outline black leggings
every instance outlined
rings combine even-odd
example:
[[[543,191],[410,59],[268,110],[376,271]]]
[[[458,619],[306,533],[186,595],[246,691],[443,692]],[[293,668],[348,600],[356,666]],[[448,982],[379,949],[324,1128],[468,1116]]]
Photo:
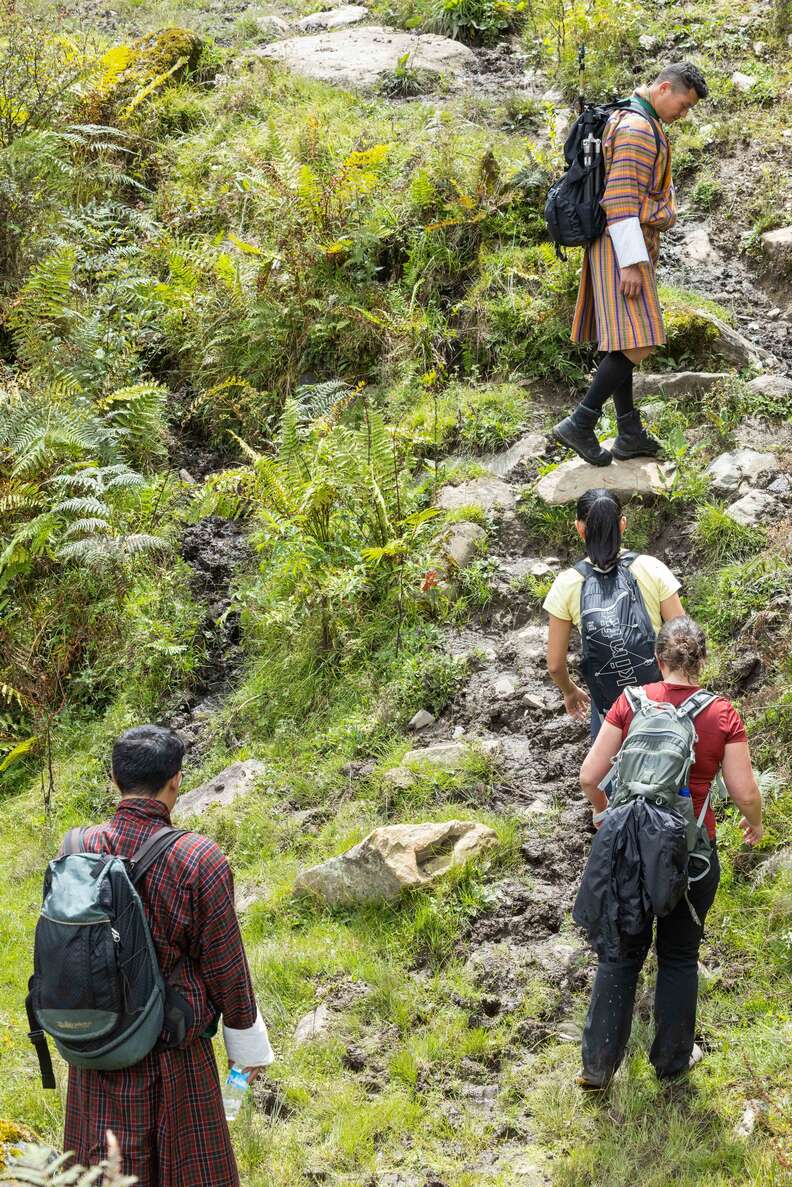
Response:
[[[655,1037],[650,1053],[650,1060],[659,1078],[672,1077],[687,1069],[694,1042],[698,987],[698,957],[705,917],[714,900],[720,877],[720,869],[716,850],[713,846],[711,867],[706,876],[690,886],[689,897],[701,922],[697,925],[684,898],[668,916],[657,919],[656,945],[658,968],[654,1005]],[[637,980],[652,941],[651,923],[624,960],[599,962],[582,1041],[583,1070],[587,1078],[596,1083],[608,1083],[622,1061],[631,1030]]]

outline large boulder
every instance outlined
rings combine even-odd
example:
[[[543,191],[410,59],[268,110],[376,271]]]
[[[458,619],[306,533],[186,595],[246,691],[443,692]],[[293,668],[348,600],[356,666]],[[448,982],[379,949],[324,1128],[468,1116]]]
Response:
[[[712,341],[711,348],[715,355],[739,368],[749,366],[762,370],[776,361],[770,352],[747,338],[729,326],[714,314],[703,310],[696,310],[697,314],[705,321],[709,321],[717,332]]]
[[[792,225],[766,232],[761,237],[762,246],[770,264],[777,276],[787,275],[792,272]]]
[[[497,836],[491,828],[475,822],[453,820],[448,822],[394,825],[378,828],[347,852],[302,872],[295,881],[295,893],[317,896],[329,905],[372,902],[395,899],[403,890],[427,885],[455,866],[483,853],[497,844]]]
[[[444,486],[438,493],[436,501],[437,506],[446,511],[456,511],[467,506],[479,506],[486,512],[496,512],[510,509],[516,503],[517,493],[514,487],[496,477],[482,477],[454,485]]]
[[[673,473],[673,467],[645,458],[640,458],[623,461],[616,459],[606,467],[593,467],[578,457],[562,464],[542,477],[534,486],[535,493],[545,502],[551,505],[561,505],[574,502],[587,490],[593,487],[600,487],[615,491],[624,496],[662,493],[667,490]],[[605,447],[611,447],[613,440],[604,442]]]
[[[633,379],[634,394],[638,397],[662,393],[669,397],[698,396],[709,391],[717,384],[730,377],[730,372],[699,372],[686,371],[682,372],[652,373],[635,373]]]
[[[744,527],[753,527],[764,522],[773,517],[778,510],[778,503],[773,495],[763,490],[751,489],[737,501],[727,508],[726,514],[737,523]]]
[[[239,797],[247,794],[266,769],[265,764],[255,758],[233,763],[222,771],[218,775],[179,797],[172,815],[174,819],[182,817],[200,815],[214,805],[227,806]]]
[[[411,67],[433,71],[457,81],[470,80],[475,70],[477,58],[469,48],[451,39],[435,35],[408,33],[373,25],[287,39],[257,51],[257,55],[281,61],[296,72],[315,79],[342,87],[365,90],[376,88],[383,73],[394,70],[399,59],[408,54]]]
[[[773,473],[778,470],[778,460],[773,453],[763,453],[752,449],[742,448],[722,454],[709,465],[707,473],[711,479],[713,490],[718,493],[725,494],[737,491],[743,482],[752,483],[762,474]]]

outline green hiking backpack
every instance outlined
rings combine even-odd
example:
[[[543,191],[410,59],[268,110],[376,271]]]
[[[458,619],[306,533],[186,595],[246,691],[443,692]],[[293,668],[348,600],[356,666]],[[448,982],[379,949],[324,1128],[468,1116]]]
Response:
[[[716,699],[716,695],[704,689],[697,690],[679,706],[651,700],[643,687],[630,687],[624,691],[634,715],[621,748],[600,787],[604,790],[612,784],[614,788],[605,811],[594,816],[595,822],[603,818],[606,812],[637,798],[681,814],[686,822],[688,851],[696,872],[690,872],[689,881],[697,881],[705,876],[711,865],[711,844],[704,822],[711,798],[709,791],[697,818],[689,794],[680,794],[687,786],[689,773],[695,759],[695,745],[698,739],[694,719]]]

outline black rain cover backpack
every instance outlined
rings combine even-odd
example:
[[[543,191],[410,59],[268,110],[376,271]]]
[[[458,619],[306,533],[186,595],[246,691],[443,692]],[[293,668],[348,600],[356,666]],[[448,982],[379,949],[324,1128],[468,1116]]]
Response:
[[[81,852],[83,829],[73,829],[65,838],[61,855],[49,863],[44,879],[42,910],[35,931],[33,972],[26,1001],[31,1041],[36,1049],[44,1088],[56,1088],[46,1036],[50,1034],[63,1058],[72,1066],[101,1070],[115,1070],[132,1066],[155,1048],[178,1046],[194,1019],[191,1008],[174,987],[163,981],[144,908],[137,887],[152,864],[186,831],[164,826],[149,838],[130,859],[108,854]]]
[[[579,562],[574,568],[583,576],[580,609],[580,629],[582,644],[582,671],[598,711],[604,715],[626,688],[661,680],[661,675],[655,657],[655,633],[631,567],[638,555],[633,552],[623,552],[612,570],[605,572],[597,569],[588,561]]]
[[[606,124],[613,113],[622,110],[636,111],[645,117],[652,127],[657,151],[660,152],[660,139],[656,123],[643,107],[629,99],[602,105],[586,104],[572,126],[564,147],[564,155],[569,169],[549,190],[544,213],[550,239],[556,244],[556,251],[559,257],[566,258],[558,247],[583,246],[600,237],[606,229],[606,215],[600,204],[605,187],[606,178],[602,154],[602,140]]]

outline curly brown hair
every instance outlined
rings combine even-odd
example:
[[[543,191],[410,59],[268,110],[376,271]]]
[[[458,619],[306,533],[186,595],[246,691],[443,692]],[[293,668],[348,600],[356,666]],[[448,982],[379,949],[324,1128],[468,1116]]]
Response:
[[[689,616],[684,615],[666,621],[661,628],[656,640],[656,656],[671,671],[683,672],[690,678],[697,678],[706,658],[707,650],[705,634],[701,627]]]

